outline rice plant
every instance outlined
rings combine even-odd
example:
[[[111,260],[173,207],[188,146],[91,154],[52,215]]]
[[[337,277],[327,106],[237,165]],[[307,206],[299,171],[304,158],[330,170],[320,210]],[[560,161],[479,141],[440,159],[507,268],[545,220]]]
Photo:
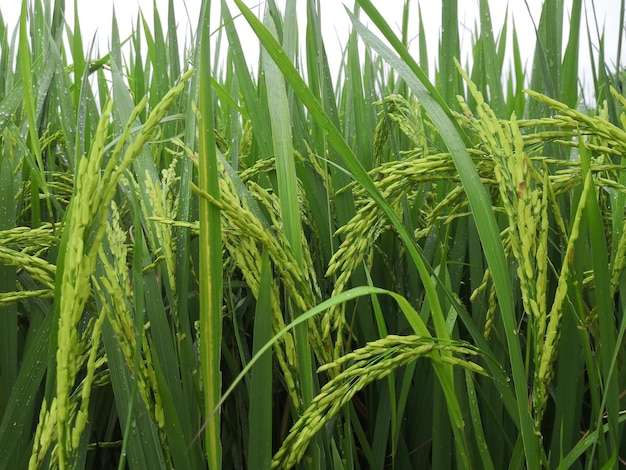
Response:
[[[626,464],[624,370],[626,227],[626,99],[622,94],[622,64],[606,57],[598,26],[584,18],[585,2],[573,0],[567,30],[563,27],[564,2],[545,0],[536,30],[537,48],[529,64],[522,63],[514,18],[493,26],[488,1],[480,0],[480,23],[472,33],[472,57],[461,57],[456,0],[442,1],[442,37],[433,45],[424,37],[424,13],[406,0],[399,35],[369,0],[358,0],[345,12],[353,27],[344,41],[339,70],[330,67],[323,31],[324,1],[305,0],[306,18],[297,17],[296,2],[287,2],[284,12],[269,0],[259,17],[241,1],[204,2],[192,39],[181,37],[172,0],[165,20],[157,10],[151,23],[141,15],[129,37],[121,37],[113,15],[110,50],[101,51],[84,43],[78,17],[67,18],[63,0],[24,0],[18,25],[0,26],[0,468],[465,468],[616,468]],[[583,40],[591,44],[594,98],[583,95],[577,67]],[[240,29],[244,21],[253,29],[262,50],[257,64],[246,62]],[[209,18],[219,10],[220,27],[212,32]],[[418,37],[418,55],[408,52],[411,37]]]

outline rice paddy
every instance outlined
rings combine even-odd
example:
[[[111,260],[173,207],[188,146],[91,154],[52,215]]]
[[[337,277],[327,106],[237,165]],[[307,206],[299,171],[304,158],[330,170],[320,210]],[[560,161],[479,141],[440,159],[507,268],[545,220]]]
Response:
[[[66,17],[64,1],[24,0],[18,25],[0,25],[0,468],[179,468],[463,468],[618,468],[626,464],[624,343],[626,292],[626,102],[621,65],[605,55],[603,35],[581,14],[590,2],[545,0],[535,34],[538,39],[534,56],[524,65],[514,21],[493,26],[488,2],[480,0],[480,23],[472,33],[472,57],[461,57],[458,28],[445,27],[437,45],[426,41],[422,11],[406,3],[399,35],[369,0],[355,0],[338,72],[331,69],[321,28],[325,2],[306,0],[307,16],[298,18],[294,1],[281,10],[270,0],[260,18],[240,0],[221,2],[219,29],[209,29],[217,2],[204,1],[192,41],[183,48],[172,0],[167,12],[155,11],[152,25],[142,16],[130,36],[122,38],[114,15],[110,51],[87,50],[77,17]],[[237,24],[248,22],[262,47],[258,63],[247,63]],[[593,97],[584,94],[578,66],[583,42],[591,52]],[[456,0],[443,0],[441,23],[458,25]],[[408,53],[408,41],[415,36],[419,54]],[[435,70],[428,70],[433,51],[438,51]]]

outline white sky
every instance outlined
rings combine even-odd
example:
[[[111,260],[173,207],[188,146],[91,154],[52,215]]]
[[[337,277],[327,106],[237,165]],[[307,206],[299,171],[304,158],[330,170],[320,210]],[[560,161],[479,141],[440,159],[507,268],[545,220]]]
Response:
[[[122,39],[134,28],[140,9],[146,15],[148,24],[152,24],[152,0],[77,0],[84,40],[88,43],[97,32],[101,53],[107,52],[113,7],[116,13]],[[355,0],[321,0],[323,34],[332,68],[339,63],[340,42],[348,38],[350,20],[344,10],[343,3],[352,9]],[[497,38],[507,7],[518,31],[523,61],[532,55],[535,43],[533,26],[524,0],[489,0],[492,16],[492,24]],[[583,0],[584,8],[591,16],[594,5],[600,30],[604,26],[606,35],[605,46],[609,64],[615,64],[616,60],[620,0]],[[441,0],[412,0],[410,21],[415,23],[413,30],[417,36],[417,4],[419,3],[425,25],[428,47],[434,51],[439,37],[441,25]],[[179,42],[188,44],[190,31],[195,28],[199,15],[201,0],[174,0],[179,28]],[[459,0],[459,15],[463,64],[468,55],[471,38],[471,31],[476,22],[478,13],[478,0]],[[372,0],[374,4],[399,34],[403,0]],[[243,44],[250,44],[250,60],[255,61],[258,56],[256,40],[242,17],[235,21]],[[0,0],[0,11],[10,27],[17,24],[21,0]],[[583,17],[581,41],[584,45],[581,59],[582,77],[585,81],[591,81],[590,64],[586,47],[587,40],[585,19]],[[531,12],[538,23],[542,0],[528,0]],[[166,26],[168,0],[156,0],[162,21]],[[292,0],[298,2],[302,19],[299,24],[302,34],[304,30],[306,0]],[[213,16],[216,28],[219,17],[220,0],[213,0]],[[256,10],[262,12],[264,0],[245,0],[245,4],[252,6],[259,5]],[[73,0],[66,0],[66,18],[73,18]],[[572,0],[565,0],[566,10],[564,24],[568,25],[568,17]],[[238,11],[232,0],[228,0],[231,13],[234,17]],[[622,52],[622,65],[626,64],[626,54]],[[286,0],[276,0],[282,9]],[[413,37],[414,44],[417,49],[417,37]],[[437,54],[431,53],[432,60]]]

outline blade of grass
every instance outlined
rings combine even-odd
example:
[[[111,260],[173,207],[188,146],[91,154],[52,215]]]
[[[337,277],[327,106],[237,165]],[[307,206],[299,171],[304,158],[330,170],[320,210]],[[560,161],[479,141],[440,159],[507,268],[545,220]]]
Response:
[[[541,15],[538,28],[533,19],[533,26],[537,40],[533,60],[530,88],[536,91],[541,92],[555,99],[559,99],[559,89],[561,77],[560,69],[561,59],[561,42],[562,34],[563,2],[556,0],[547,0],[543,2]],[[532,118],[546,115],[547,107],[543,104],[533,100],[529,103],[529,113]],[[532,19],[528,2],[524,0],[528,12]]]
[[[18,373],[18,321],[17,302],[0,308],[0,369],[1,373],[0,378],[0,419],[2,418],[8,404],[10,395],[15,383]],[[16,219],[15,208],[15,199],[13,179],[13,168],[8,154],[0,155],[0,230],[8,230],[14,228]],[[0,264],[0,293],[15,292],[17,287],[15,266]]]
[[[482,49],[482,62],[479,66],[484,72],[484,77],[485,91],[489,90],[490,106],[498,117],[504,117],[504,106],[505,106],[501,75],[502,71],[498,57],[491,20],[491,16],[489,4],[487,0],[480,0],[480,23],[481,27],[480,42]]]
[[[74,18],[73,41],[71,49],[74,67],[75,84],[73,90],[74,100],[73,100],[76,105],[80,103],[81,91],[81,86],[77,85],[85,82],[78,82],[83,79],[85,71],[87,67],[84,54],[82,34],[80,27],[78,3],[78,0],[74,0]]]
[[[181,74],[178,39],[178,34],[174,4],[174,0],[169,0],[168,7],[168,20],[167,43],[168,59],[167,63],[169,66],[169,74],[170,80],[176,80]]]
[[[381,383],[376,384],[379,392],[377,396],[379,400],[377,409],[371,413],[374,423],[372,435],[372,449],[375,460],[375,468],[384,468],[387,455],[387,450],[390,432],[392,408],[395,406],[395,397],[390,395],[390,388],[388,384]]]
[[[140,22],[138,17],[136,25],[136,29],[132,35],[133,51],[131,58],[131,62],[129,66],[130,73],[129,74],[129,85],[135,100],[137,100],[146,95],[146,76],[145,63],[142,52],[142,45],[141,28],[144,23]],[[147,111],[145,108],[139,115],[140,121],[145,122]],[[149,40],[148,42],[149,46],[151,43]]]
[[[420,68],[424,73],[427,78],[429,73],[428,54],[428,48],[426,40],[426,34],[422,14],[422,10],[418,3],[419,30],[419,62]],[[357,5],[359,0],[356,0]]]
[[[468,371],[464,371],[468,392],[469,406],[473,428],[476,436],[476,443],[477,443],[483,467],[486,470],[495,469],[491,456],[489,446],[486,440],[483,428],[483,420],[480,413],[479,405],[472,376]]]
[[[582,0],[573,0],[572,6],[571,16],[569,20],[569,36],[562,64],[560,67],[561,71],[561,83],[560,87],[561,93],[560,100],[572,109],[576,109],[578,105],[578,101],[579,73],[578,73],[580,53],[580,32],[582,5]],[[623,35],[619,34],[620,40]]]
[[[6,93],[0,102],[0,134],[2,134],[7,126],[13,118],[17,109],[22,102],[23,98],[23,92],[21,82],[18,82],[11,90]]]
[[[606,434],[609,430],[609,423],[604,423],[601,427],[584,435],[578,442],[576,446],[561,460],[560,465],[561,468],[571,468],[577,463],[578,463],[582,455],[591,447],[595,445],[598,441],[600,434]],[[626,414],[621,414],[619,417],[619,423],[622,424],[626,421]],[[610,466],[606,466],[605,468],[610,468]]]
[[[461,85],[460,78],[456,70],[454,59],[460,60],[461,57],[458,22],[458,0],[443,0],[441,16],[442,21],[441,42],[439,49],[439,79],[437,84],[443,99],[448,103],[454,103],[459,92]],[[402,41],[401,42],[406,48],[406,42]]]
[[[588,220],[589,233],[591,249],[591,258],[594,274],[596,302],[600,326],[601,343],[598,347],[603,381],[603,404],[606,404],[606,412],[609,425],[610,460],[615,466],[619,454],[618,421],[620,412],[618,378],[611,359],[619,347],[616,343],[615,332],[615,319],[613,313],[613,303],[610,291],[610,276],[608,262],[608,253],[603,223],[596,192],[589,190],[585,207]],[[579,153],[583,170],[583,174],[586,178],[591,172],[591,156],[585,144],[583,136],[579,134]],[[603,422],[602,414],[595,418],[598,425]],[[601,406],[599,413],[604,413],[604,406]]]
[[[518,117],[523,117],[526,100],[525,94],[523,93],[525,76],[526,76],[525,70],[522,64],[521,55],[517,31],[513,20],[513,34],[512,38],[513,56],[513,63],[515,82],[515,87],[514,98],[511,104],[511,111],[514,111]]]
[[[259,359],[258,363],[252,370],[252,375],[250,381],[250,402],[249,421],[250,425],[248,451],[248,463],[259,468],[269,468],[272,455],[272,361],[271,351],[269,351]],[[271,303],[271,263],[267,249],[263,250],[260,282],[254,323],[253,354],[256,354],[272,337]]]
[[[395,373],[392,372],[387,380],[387,387],[386,394],[381,394],[380,400],[385,401],[384,406],[387,411],[386,415],[381,415],[379,411],[376,416],[376,426],[374,432],[374,440],[373,451],[378,467],[384,466],[386,452],[386,444],[388,440],[389,426],[391,429],[391,454],[393,459],[396,456],[399,437],[399,417],[396,399]],[[378,329],[379,338],[387,337],[388,331],[379,300],[377,296],[372,295],[371,300]],[[364,269],[369,286],[374,287],[369,270],[364,265]],[[387,395],[387,401],[383,396]]]
[[[199,280],[200,298],[200,335],[201,339],[200,358],[204,389],[205,417],[209,420],[205,433],[205,450],[210,468],[216,470],[222,466],[222,445],[220,439],[220,414],[209,419],[208,414],[219,402],[221,391],[221,371],[222,313],[222,251],[220,209],[201,198],[199,204],[200,236],[200,276]],[[216,200],[220,200],[218,177],[219,173],[214,130],[214,117],[211,78],[210,14],[211,0],[205,0],[202,4],[199,29],[200,41],[200,51],[199,66],[197,70],[199,83],[199,111],[198,124],[199,146],[199,188],[206,192]]]
[[[136,352],[134,366],[134,370],[137,371],[134,375],[134,382],[130,400],[128,407],[128,417],[134,417],[134,410],[138,395],[139,373],[142,354],[144,314],[145,307],[144,290],[143,282],[135,282],[134,287],[134,309],[136,317],[137,332],[135,342]],[[133,279],[138,280],[143,278],[142,272],[143,268],[142,264],[143,252],[143,230],[139,229],[134,231],[134,245],[132,267]],[[127,420],[123,432],[123,439],[121,455],[118,466],[118,470],[124,470],[128,443],[130,439],[132,423],[135,421],[132,418]],[[139,204],[133,191],[131,195],[133,212],[134,226],[141,227]]]
[[[48,314],[44,318],[38,329],[29,332],[30,346],[24,353],[19,371],[6,407],[3,411],[2,419],[0,423],[0,468],[19,468],[24,466],[23,459],[29,455],[33,429],[33,419],[41,401],[37,396],[46,371],[47,361],[41,359],[47,356],[54,316],[49,305],[47,309]]]
[[[578,428],[577,424],[581,418],[581,411],[579,405],[582,400],[584,392],[584,386],[581,380],[581,371],[584,367],[583,355],[578,332],[576,330],[578,318],[570,303],[566,308],[562,322],[561,333],[561,341],[557,369],[557,375],[555,383],[555,417],[553,423],[551,458],[550,464],[552,468],[558,468],[558,463],[563,457],[564,450],[573,448],[578,437]],[[580,284],[574,282],[573,289],[578,289]]]
[[[260,100],[249,72],[241,43],[241,40],[233,23],[233,19],[225,0],[222,0],[221,7],[222,16],[224,20],[224,24],[229,44],[229,48],[243,100],[246,109],[249,114],[252,126],[256,130],[255,135],[258,137],[254,140],[259,147],[259,153],[262,159],[272,155],[271,130],[269,127],[269,106],[264,107],[262,101]]]
[[[33,92],[33,76],[31,68],[32,62],[31,50],[28,39],[27,22],[27,1],[23,0],[20,21],[19,62],[21,67],[23,86],[23,93],[24,105],[28,122],[29,139],[36,166],[30,169],[32,174],[38,173],[43,176],[41,178],[32,177],[31,182],[31,219],[33,228],[39,226],[41,222],[41,216],[39,190],[40,186],[49,201],[49,192],[47,186],[43,177],[44,171],[44,167],[39,140],[37,132],[36,105]]]
[[[185,337],[181,344],[181,375],[185,394],[184,398],[187,403],[202,403],[202,393],[197,382],[198,360],[196,347],[194,343],[195,336],[192,332],[194,322],[199,316],[199,306],[195,281],[192,276],[196,268],[191,258],[197,258],[197,246],[192,246],[190,233],[188,229],[181,227],[176,230],[177,249],[176,254],[176,273],[175,277],[179,294],[177,298],[176,309],[179,317],[182,331]],[[177,219],[183,222],[189,222],[197,216],[197,206],[192,196],[191,187],[193,175],[193,163],[191,155],[197,147],[197,135],[196,104],[198,100],[200,82],[198,74],[194,73],[191,78],[186,97],[186,102],[182,99],[181,104],[185,112],[184,131],[184,147],[192,151],[179,160],[177,167],[177,173],[180,177],[180,183],[178,187],[179,200],[178,204]],[[192,429],[192,434],[195,434],[198,422],[202,421],[203,411],[203,406],[190,406],[188,426]],[[199,64],[200,58],[200,42],[202,37],[198,35],[195,40],[192,59],[192,64]],[[199,440],[195,447],[196,452],[203,447]],[[197,21],[202,22],[202,17]]]

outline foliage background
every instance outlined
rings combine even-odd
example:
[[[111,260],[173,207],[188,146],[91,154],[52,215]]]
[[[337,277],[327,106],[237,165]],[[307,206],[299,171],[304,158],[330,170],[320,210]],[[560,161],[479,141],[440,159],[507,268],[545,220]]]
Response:
[[[143,468],[266,467],[399,468],[611,468],[624,463],[623,410],[624,261],[626,257],[624,156],[625,142],[621,66],[607,61],[597,25],[581,23],[583,1],[573,2],[567,36],[563,23],[563,1],[545,0],[537,31],[537,48],[529,69],[521,63],[516,25],[507,23],[495,38],[487,1],[480,1],[480,23],[473,35],[472,59],[459,65],[458,2],[442,2],[443,33],[437,48],[425,42],[423,15],[409,21],[407,1],[399,38],[369,0],[357,0],[338,78],[332,78],[321,32],[322,2],[308,0],[306,23],[298,25],[294,1],[281,11],[269,0],[264,18],[257,18],[240,0],[232,13],[222,1],[220,29],[210,31],[210,2],[203,3],[194,45],[180,55],[173,3],[162,18],[156,9],[153,25],[141,18],[129,38],[120,38],[114,16],[111,52],[99,58],[84,47],[78,17],[65,18],[63,1],[24,1],[19,26],[12,35],[0,20],[0,458],[0,467]],[[250,72],[232,15],[243,15],[264,47],[257,68]],[[577,71],[582,41],[592,43],[594,105],[582,100]],[[212,53],[211,33],[228,45],[226,58]],[[507,28],[513,29],[512,64],[505,62]],[[408,54],[408,40],[418,33],[418,57]],[[433,50],[438,58],[433,82],[428,79]],[[376,27],[368,30],[358,18],[367,16]],[[298,27],[306,29],[304,44],[299,43]]]

